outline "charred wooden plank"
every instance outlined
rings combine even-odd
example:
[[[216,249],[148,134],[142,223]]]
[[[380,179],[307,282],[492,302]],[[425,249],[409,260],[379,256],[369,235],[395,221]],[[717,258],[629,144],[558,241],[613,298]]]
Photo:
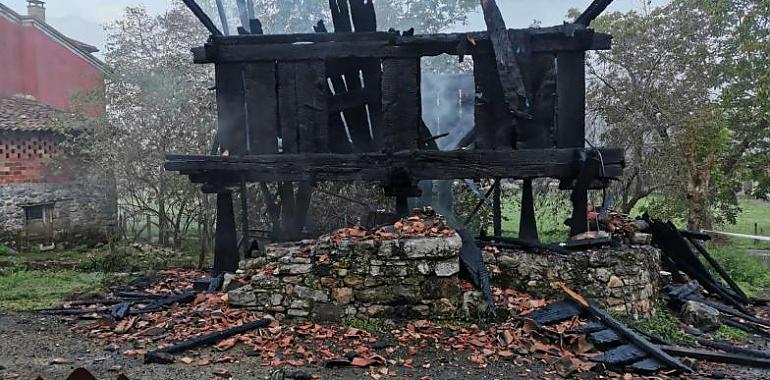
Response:
[[[218,64],[215,69],[217,87],[216,91],[217,111],[218,115],[217,138],[222,152],[228,151],[232,155],[242,155],[246,153],[245,127],[246,123],[245,110],[244,106],[245,102],[243,87],[242,64]]]
[[[420,140],[419,130],[422,119],[420,92],[421,75],[419,59],[384,59],[382,63],[383,70],[382,79],[382,106],[384,121],[384,148],[388,150],[413,149],[418,149]]]
[[[247,180],[254,182],[270,182],[295,180],[342,181],[354,180],[367,181],[377,181],[389,178],[391,167],[403,167],[413,178],[420,179],[495,178],[515,178],[558,177],[569,176],[581,149],[554,149],[550,150],[526,150],[508,151],[470,150],[443,152],[423,151],[405,151],[393,153],[367,153],[350,155],[330,154],[285,154],[242,157],[186,156],[169,155],[165,167],[168,171],[178,171],[199,178],[220,174],[225,180],[228,172],[246,175]],[[616,177],[622,175],[622,150],[605,149],[605,176]]]
[[[596,178],[601,176],[601,172],[603,163],[595,153],[591,151],[586,157],[575,183],[574,189],[571,194],[571,200],[573,207],[572,214],[570,220],[570,236],[578,235],[588,231],[588,211],[587,207],[588,201],[587,191],[589,186]]]
[[[216,277],[223,273],[228,272],[233,273],[238,269],[239,255],[237,247],[237,238],[233,207],[232,193],[229,191],[224,191],[217,194],[216,230],[215,237],[215,245],[214,264],[212,272],[212,276]]]
[[[585,52],[579,51],[577,52],[562,52],[557,54],[557,124],[556,147],[585,147]]]
[[[732,344],[704,339],[698,339],[698,343],[704,346],[720,350],[730,353],[746,355],[753,357],[762,358],[770,360],[770,352],[764,351],[754,350],[742,347],[739,347]]]
[[[213,22],[208,16],[200,7],[195,0],[183,0],[184,3],[207,29],[213,36],[222,36],[222,32],[217,28]]]
[[[244,139],[247,143],[247,152],[251,154],[261,154],[278,153],[278,94],[276,90],[276,66],[274,62],[245,64],[242,73],[243,77],[244,97],[244,118],[247,122],[243,129],[248,132]]]
[[[481,55],[474,55],[474,75],[476,91],[475,108],[475,125],[474,132],[476,149],[511,149],[514,145],[515,122],[513,116],[506,107],[504,100],[503,90],[493,57]]]
[[[671,368],[691,373],[692,369],[683,364],[678,360],[669,355],[640,335],[614,318],[605,311],[595,305],[590,303],[584,298],[561,283],[561,287],[569,297],[588,311],[596,318],[608,327],[621,335],[633,345],[630,351],[626,353],[627,348],[617,351],[617,357],[608,356],[609,352],[604,354],[604,360],[617,360],[627,356],[636,356],[635,361],[643,358],[648,355],[658,360]],[[636,355],[636,351],[644,352],[644,356]]]
[[[591,321],[585,324],[585,325],[572,329],[565,331],[566,334],[588,334],[604,330],[606,330],[606,326],[600,323]]]
[[[608,6],[614,1],[612,0],[594,0],[584,12],[576,19],[575,23],[580,25],[589,26],[592,21],[598,17],[601,13],[605,11]]]
[[[195,337],[183,342],[177,343],[167,347],[153,351],[148,352],[145,356],[145,363],[151,363],[156,362],[154,358],[160,354],[172,354],[184,352],[194,348],[212,345],[224,339],[251,331],[256,329],[268,327],[272,321],[269,319],[262,319],[257,321],[246,323],[240,326]]]
[[[588,339],[594,344],[598,346],[605,346],[612,345],[620,342],[624,339],[614,331],[610,329],[603,330],[591,333],[588,335]]]
[[[661,370],[666,368],[664,364],[654,358],[646,358],[631,365],[630,368],[636,372],[644,374],[651,374],[656,373]]]
[[[458,55],[457,45],[470,39],[476,42],[461,54],[476,55],[493,55],[493,49],[487,32],[478,32],[405,36],[399,37],[389,33],[377,32],[365,33],[330,33],[275,35],[252,35],[217,37],[203,47],[193,49],[195,63],[215,63],[268,60],[328,59],[341,58],[388,58],[430,56],[445,54]],[[551,53],[571,51],[606,50],[611,48],[611,36],[573,25],[546,28],[509,30],[509,35],[526,34],[531,35],[531,49],[533,53]],[[341,32],[335,23],[335,31]]]
[[[527,104],[527,92],[525,88],[521,71],[518,64],[513,44],[506,28],[504,20],[495,0],[481,0],[481,4],[483,11],[485,22],[487,26],[496,61],[497,70],[508,109],[513,113],[526,113],[521,104]]]
[[[747,304],[749,300],[747,296],[740,287],[716,260],[709,253],[704,246],[701,240],[688,236],[687,238],[696,249],[709,263],[736,294],[740,296]]]
[[[619,366],[628,364],[647,358],[648,356],[647,352],[632,344],[625,344],[612,349],[590,359],[592,361],[606,364],[612,366]]]
[[[675,346],[660,346],[663,350],[670,354],[682,357],[686,357],[720,363],[735,364],[759,368],[770,368],[770,359],[759,357],[755,357],[741,354],[716,352],[690,348]]]
[[[319,153],[328,152],[328,135],[327,86],[324,61],[297,62],[296,81],[298,133],[299,139],[299,152],[310,152]]]
[[[534,194],[532,186],[532,179],[524,179],[522,187],[522,194],[520,218],[520,223],[519,238],[524,240],[539,241],[539,237],[537,227],[534,204]]]
[[[277,74],[278,76],[278,105],[280,125],[280,130],[282,142],[282,151],[285,153],[300,153],[299,148],[299,129],[297,93],[297,77],[298,63],[294,62],[282,62],[278,64]]]
[[[549,325],[565,321],[577,316],[583,314],[583,309],[576,303],[570,300],[550,304],[526,314],[525,317],[531,319],[540,324],[545,325]]]

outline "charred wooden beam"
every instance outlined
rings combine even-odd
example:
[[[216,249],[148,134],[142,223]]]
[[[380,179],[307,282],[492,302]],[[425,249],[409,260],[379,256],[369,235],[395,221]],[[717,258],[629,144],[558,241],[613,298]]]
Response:
[[[590,303],[584,298],[572,290],[561,284],[561,287],[569,297],[589,312],[594,317],[600,321],[605,325],[621,335],[631,343],[637,349],[647,354],[636,359],[641,359],[645,356],[649,355],[664,364],[674,369],[681,370],[688,373],[693,373],[692,369],[685,365],[675,358],[671,356],[625,325],[618,321],[605,311],[595,305]],[[603,356],[607,356],[606,352]]]
[[[481,0],[481,4],[483,11],[485,22],[487,26],[495,57],[497,69],[508,109],[515,115],[524,115],[525,111],[521,105],[527,104],[527,93],[524,84],[521,71],[519,67],[510,34],[507,31],[504,20],[495,0]]]
[[[228,191],[224,191],[217,194],[216,228],[215,239],[215,250],[214,265],[212,275],[214,277],[226,272],[234,272],[238,269],[239,255],[237,247],[237,238],[233,206],[232,192]]]
[[[601,15],[606,9],[614,0],[594,0],[584,12],[576,19],[575,23],[580,25],[589,26],[591,22]]]
[[[661,349],[670,354],[682,357],[686,357],[720,363],[735,364],[759,368],[770,368],[770,359],[742,354],[734,353],[726,353],[709,351],[684,347],[674,346],[661,346]]]
[[[209,17],[200,7],[195,0],[183,0],[184,3],[207,29],[211,34],[213,36],[223,36],[222,32],[217,28],[213,22]]]
[[[168,359],[159,354],[172,354],[184,352],[195,348],[212,345],[224,339],[251,331],[260,328],[264,328],[270,325],[271,319],[262,319],[257,321],[246,323],[240,326],[195,337],[183,342],[177,343],[167,347],[145,353],[145,363],[168,363]]]
[[[539,241],[538,231],[534,205],[534,197],[532,185],[532,179],[524,179],[522,187],[522,194],[520,218],[519,238],[524,240],[535,241]]]
[[[393,168],[400,168],[416,179],[509,178],[568,177],[574,173],[574,167],[584,149],[549,149],[542,150],[491,151],[487,150],[438,152],[421,150],[390,153],[368,153],[344,155],[338,154],[283,154],[237,157],[168,155],[165,169],[171,171],[177,171],[191,176],[193,180],[205,182],[218,176],[226,180],[229,174],[243,174],[250,182],[269,182],[306,180],[329,181],[382,181],[391,178]],[[623,152],[619,149],[604,149],[605,177],[614,178],[621,176],[624,164]]]
[[[461,53],[465,55],[493,55],[493,48],[487,32],[401,36],[380,32],[349,33],[351,34],[323,33],[280,35],[251,35],[216,37],[204,46],[193,49],[195,63],[216,63],[256,61],[351,58],[402,58],[440,55],[445,54],[458,55],[458,44],[472,40],[476,43]],[[595,50],[608,50],[611,46],[611,36],[573,25],[535,29],[509,30],[512,41],[524,37],[517,34],[527,34],[531,44],[531,53],[547,53]]]

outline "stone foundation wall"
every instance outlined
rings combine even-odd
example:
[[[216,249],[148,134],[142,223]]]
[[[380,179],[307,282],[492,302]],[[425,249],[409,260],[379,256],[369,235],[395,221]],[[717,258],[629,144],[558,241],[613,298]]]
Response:
[[[25,206],[47,204],[52,205],[52,223],[53,241],[75,241],[80,244],[101,242],[106,241],[108,232],[117,226],[117,200],[114,180],[101,170],[82,171],[73,179],[62,182],[14,183],[0,185],[0,240],[8,245],[15,245],[19,236],[26,229]]]
[[[460,237],[455,234],[449,237],[426,237],[395,240],[332,241],[328,238],[317,241],[268,245],[265,256],[241,262],[239,273],[226,277],[225,289],[233,289],[228,292],[228,303],[270,313],[277,318],[308,318],[319,321],[337,321],[347,318],[369,319],[373,317],[396,318],[452,318],[463,312],[463,293],[459,278],[459,253],[462,243]]]
[[[615,312],[635,318],[650,316],[655,313],[655,304],[658,297],[659,274],[661,269],[660,251],[652,246],[625,246],[621,248],[607,247],[597,251],[576,252],[571,255],[546,254],[515,250],[502,250],[495,254],[485,252],[485,261],[492,269],[492,281],[496,286],[526,291],[534,296],[552,299],[563,298],[563,291],[553,288],[554,283],[561,282],[589,299]]]

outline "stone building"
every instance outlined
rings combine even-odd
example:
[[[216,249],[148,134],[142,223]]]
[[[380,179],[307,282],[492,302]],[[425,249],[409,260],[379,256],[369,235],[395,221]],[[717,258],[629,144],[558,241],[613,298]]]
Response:
[[[86,164],[81,160],[63,155],[59,146],[63,137],[57,132],[58,124],[57,116],[64,113],[34,100],[17,96],[0,98],[0,235],[6,243],[13,244],[32,242],[47,243],[66,240],[81,242],[105,241],[110,228],[115,226],[117,208],[114,182],[109,174],[104,171]]]
[[[45,5],[42,0],[28,1],[27,15],[21,15],[0,3],[0,96],[0,241],[10,244],[30,242],[50,243],[56,241],[76,239],[80,242],[104,240],[116,220],[116,198],[114,182],[104,170],[87,165],[81,160],[63,154],[61,147],[63,135],[56,132],[61,125],[57,120],[80,111],[93,115],[103,112],[103,105],[86,110],[75,110],[73,99],[77,94],[97,92],[104,87],[105,65],[93,55],[98,49],[67,37],[45,22]],[[68,124],[70,128],[79,128]]]

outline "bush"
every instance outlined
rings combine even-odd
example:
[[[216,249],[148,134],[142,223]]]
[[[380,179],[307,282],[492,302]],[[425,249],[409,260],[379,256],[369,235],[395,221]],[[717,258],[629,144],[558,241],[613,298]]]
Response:
[[[1,243],[0,244],[0,255],[6,255],[8,252],[8,247]]]

